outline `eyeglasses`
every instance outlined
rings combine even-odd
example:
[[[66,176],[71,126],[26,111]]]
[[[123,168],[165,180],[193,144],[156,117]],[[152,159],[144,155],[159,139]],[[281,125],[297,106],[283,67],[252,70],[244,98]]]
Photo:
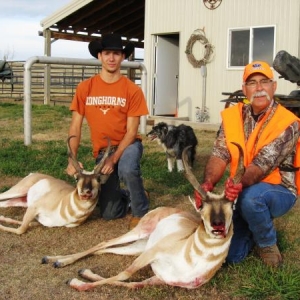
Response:
[[[251,80],[244,83],[246,86],[252,88],[257,87],[258,83],[259,84],[263,87],[267,87],[269,84],[273,82],[273,80],[269,79],[263,79],[259,81]]]

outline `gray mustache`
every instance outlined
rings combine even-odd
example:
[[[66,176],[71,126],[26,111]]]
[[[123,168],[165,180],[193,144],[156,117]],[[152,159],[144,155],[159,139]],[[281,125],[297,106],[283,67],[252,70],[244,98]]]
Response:
[[[259,97],[266,96],[269,102],[270,100],[271,102],[271,99],[267,92],[265,91],[259,91],[255,93],[252,95],[252,96],[250,100],[251,102],[253,101],[255,97]]]

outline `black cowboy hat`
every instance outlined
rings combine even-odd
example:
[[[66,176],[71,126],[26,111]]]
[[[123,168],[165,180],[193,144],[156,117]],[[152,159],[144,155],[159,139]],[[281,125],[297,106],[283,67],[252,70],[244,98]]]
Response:
[[[127,58],[133,53],[134,49],[134,44],[130,42],[123,49],[121,35],[115,34],[105,34],[107,35],[103,35],[101,40],[99,41],[93,41],[89,43],[88,47],[91,54],[93,56],[98,59],[98,53],[103,51],[104,50],[114,50],[121,51],[125,54],[125,58]]]

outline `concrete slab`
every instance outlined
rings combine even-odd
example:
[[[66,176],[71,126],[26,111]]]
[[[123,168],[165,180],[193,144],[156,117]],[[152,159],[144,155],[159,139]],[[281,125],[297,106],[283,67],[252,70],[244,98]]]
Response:
[[[199,122],[195,122],[189,121],[189,117],[172,117],[156,116],[152,116],[147,118],[147,125],[152,126],[160,122],[164,122],[170,125],[174,125],[177,126],[181,124],[184,124],[190,126],[194,129],[212,131],[218,131],[220,124],[205,123]]]

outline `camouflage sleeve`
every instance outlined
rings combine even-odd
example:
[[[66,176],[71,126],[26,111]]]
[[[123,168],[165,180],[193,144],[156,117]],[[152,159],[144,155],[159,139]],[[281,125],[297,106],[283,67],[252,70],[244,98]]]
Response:
[[[255,157],[252,162],[254,164],[262,169],[266,175],[273,171],[277,166],[292,167],[293,165],[294,157],[296,148],[296,144],[299,137],[299,127],[298,122],[294,122],[280,135],[272,142],[261,149]]]
[[[216,140],[215,140],[212,152],[212,156],[215,156],[223,160],[228,164],[230,162],[231,158],[231,157],[226,145],[226,139],[223,127],[221,124],[219,131],[218,131]]]

